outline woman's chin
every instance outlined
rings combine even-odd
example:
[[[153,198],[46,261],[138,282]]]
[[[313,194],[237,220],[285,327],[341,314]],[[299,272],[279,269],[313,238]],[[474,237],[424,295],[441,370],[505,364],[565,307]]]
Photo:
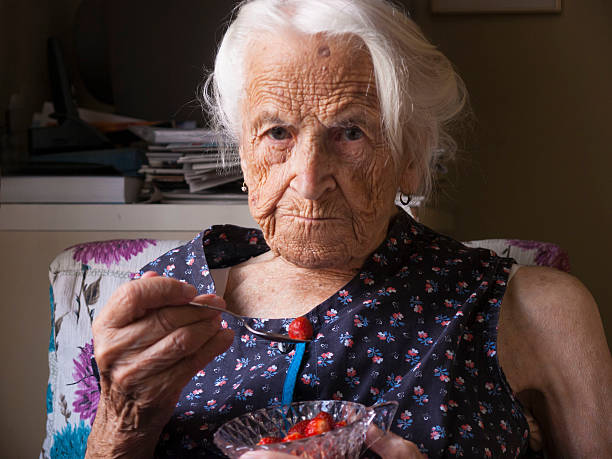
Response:
[[[312,242],[295,241],[288,244],[274,244],[273,250],[280,255],[283,259],[292,264],[302,268],[311,269],[328,269],[351,270],[360,266],[352,266],[355,262],[345,244],[331,244],[327,243],[319,244]]]
[[[360,268],[363,262],[369,253],[367,244],[357,240],[352,230],[353,226],[350,219],[344,218],[311,219],[300,217],[288,217],[280,219],[275,219],[275,224],[262,227],[266,241],[275,253],[279,254],[285,260],[299,267],[311,269],[332,269],[350,271]],[[265,231],[273,228],[273,233]]]

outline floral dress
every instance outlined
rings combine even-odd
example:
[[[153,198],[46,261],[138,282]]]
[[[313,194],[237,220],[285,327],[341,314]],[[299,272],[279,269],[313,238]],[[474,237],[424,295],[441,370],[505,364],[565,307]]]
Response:
[[[507,383],[497,358],[497,325],[499,312],[513,259],[497,257],[490,250],[468,248],[456,241],[436,233],[401,212],[392,222],[386,239],[369,257],[358,274],[336,293],[306,314],[313,326],[315,339],[300,352],[254,336],[239,326],[232,317],[224,315],[222,325],[235,331],[235,339],[230,348],[197,373],[183,390],[173,415],[163,432],[156,449],[156,457],[212,457],[219,453],[212,441],[213,432],[226,421],[245,412],[290,402],[283,396],[289,367],[296,358],[297,377],[291,391],[293,401],[340,399],[370,405],[395,399],[400,404],[390,430],[415,443],[427,457],[517,457],[526,455],[529,431],[522,409]],[[228,267],[269,250],[260,231],[225,225],[212,227],[196,236],[192,241],[165,254],[142,269],[140,275],[148,270],[194,284],[200,293],[215,292],[209,269]],[[278,319],[253,318],[252,325],[258,329],[285,333],[292,318]]]

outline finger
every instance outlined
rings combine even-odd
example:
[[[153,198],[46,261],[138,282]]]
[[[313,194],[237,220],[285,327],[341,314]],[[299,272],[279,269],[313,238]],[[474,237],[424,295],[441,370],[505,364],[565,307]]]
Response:
[[[127,369],[131,366],[141,366],[146,367],[149,372],[156,373],[164,370],[172,366],[179,361],[197,352],[199,348],[216,335],[221,328],[220,323],[220,317],[218,314],[209,320],[196,322],[174,330],[149,346],[137,353],[137,361],[134,361],[133,355],[126,353],[116,359],[113,366],[118,367],[124,367]]]
[[[172,407],[174,407],[183,388],[196,373],[206,367],[214,358],[227,350],[233,342],[234,334],[231,330],[225,329],[220,329],[215,336],[214,336],[192,355],[184,359],[168,370],[166,374],[170,374],[175,378],[178,383],[177,387],[178,391]]]
[[[132,387],[148,377],[158,374],[172,367],[182,360],[198,352],[200,348],[214,339],[220,329],[220,318],[218,314],[216,317],[210,320],[197,322],[175,330],[150,346],[137,353],[123,353],[114,360],[110,369],[112,380],[125,388]]]
[[[154,271],[148,271],[144,273],[140,278],[141,279],[149,278],[159,276],[159,274]]]
[[[226,309],[226,303],[223,298],[213,294],[203,294],[195,297],[190,301],[200,304],[208,304],[213,306],[220,307]]]
[[[130,327],[129,333],[138,337],[140,339],[135,343],[145,343],[148,345],[171,333],[175,330],[188,325],[201,321],[211,320],[219,315],[219,312],[211,309],[194,307],[193,305],[183,305],[179,306],[169,306],[155,309],[138,321],[123,328]],[[191,301],[203,305],[209,305],[225,309],[225,303],[223,298],[210,294],[204,294],[196,297]]]
[[[120,406],[128,393],[130,399],[137,402],[140,407],[146,409],[153,409],[152,413],[158,414],[166,410],[169,417],[176,404],[182,390],[195,373],[205,367],[216,356],[226,351],[233,341],[233,332],[226,329],[221,329],[214,336],[192,355],[175,363],[164,371],[152,373],[145,362],[141,365],[133,365],[127,372],[125,367],[120,371],[101,373],[102,394],[108,394],[112,400],[114,394]]]
[[[137,329],[141,332],[137,334],[149,344],[171,333],[175,330],[200,321],[217,320],[220,313],[217,311],[205,308],[199,308],[192,305],[185,305],[181,306],[170,306],[156,309],[139,321]],[[194,298],[192,302],[204,305],[209,305],[225,309],[225,303],[223,298],[210,294],[204,294]]]
[[[165,400],[173,400],[172,407],[176,404],[181,391],[195,373],[204,368],[218,355],[226,351],[233,341],[234,334],[231,330],[221,329],[214,336],[191,355],[183,359],[174,362],[164,370],[151,371],[157,364],[150,364],[145,361],[134,362],[130,365],[119,368],[103,376],[104,385],[112,388],[115,392],[124,393],[131,393],[135,390],[139,393],[138,400],[144,405],[156,405]]]
[[[180,305],[189,302],[196,296],[197,292],[194,286],[174,279],[160,276],[154,276],[121,285],[113,294],[98,316],[98,322],[104,326],[118,328],[126,325],[145,315],[149,310],[169,305]]]
[[[384,432],[373,424],[368,429],[366,437],[366,445],[383,459],[424,459],[417,445],[391,432]]]
[[[183,306],[170,306],[157,309],[143,319],[141,327],[144,327],[143,334],[147,335],[158,333],[158,338],[168,334],[179,328],[201,321],[206,321],[214,319],[218,319],[220,313],[215,310],[205,308],[201,308],[191,305],[185,305]],[[220,308],[225,308],[225,301],[216,295],[206,294],[194,298],[192,302],[204,305],[209,305]]]
[[[183,373],[187,378],[185,384],[195,373],[208,365],[214,358],[228,350],[228,348],[232,345],[234,338],[234,332],[229,329],[220,329],[214,337],[198,349],[198,351],[184,361],[182,366],[183,368]]]
[[[185,305],[187,306],[169,306],[154,310],[140,319],[119,329],[110,327],[100,331],[96,336],[96,356],[99,367],[103,371],[112,366],[119,357],[130,359],[135,355],[180,328],[202,321],[220,321],[219,315],[217,311]],[[203,295],[197,298],[200,303],[223,307],[225,302],[218,297],[211,295]]]

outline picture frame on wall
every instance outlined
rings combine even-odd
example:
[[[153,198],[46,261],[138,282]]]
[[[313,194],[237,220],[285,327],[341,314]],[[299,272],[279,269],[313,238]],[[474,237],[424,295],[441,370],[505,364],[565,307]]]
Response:
[[[557,13],[561,12],[562,6],[562,0],[431,0],[430,4],[432,12],[438,14],[454,14],[461,13],[465,14],[482,13]]]

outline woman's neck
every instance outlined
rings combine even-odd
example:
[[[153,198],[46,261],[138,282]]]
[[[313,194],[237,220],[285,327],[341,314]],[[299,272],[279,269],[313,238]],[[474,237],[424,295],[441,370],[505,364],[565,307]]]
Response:
[[[230,271],[224,297],[230,310],[246,316],[265,318],[275,318],[296,317],[304,314],[326,300],[345,285],[358,273],[358,269],[325,268],[317,269],[296,266],[274,253],[268,252],[233,267]]]

